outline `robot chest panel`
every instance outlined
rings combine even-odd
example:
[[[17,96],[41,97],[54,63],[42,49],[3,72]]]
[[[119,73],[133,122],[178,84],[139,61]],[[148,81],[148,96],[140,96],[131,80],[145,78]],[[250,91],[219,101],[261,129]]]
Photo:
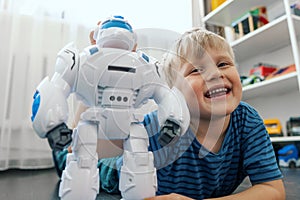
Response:
[[[84,97],[89,103],[88,104],[95,106],[116,107],[131,107],[134,103],[137,92],[143,85],[143,75],[139,72],[142,72],[143,64],[135,56],[129,55],[120,55],[120,51],[118,54],[109,52],[108,54],[96,57],[97,56],[91,57],[83,62],[80,68],[77,89],[80,95]]]
[[[112,107],[132,107],[135,102],[139,90],[142,85],[142,80],[140,80],[140,76],[137,72],[139,69],[128,66],[113,65],[109,65],[106,70],[102,74],[97,85],[98,96],[97,99],[97,105]]]

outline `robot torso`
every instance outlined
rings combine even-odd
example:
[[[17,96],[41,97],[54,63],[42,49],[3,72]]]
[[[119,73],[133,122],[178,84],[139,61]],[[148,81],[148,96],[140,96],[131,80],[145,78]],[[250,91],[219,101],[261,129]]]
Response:
[[[96,45],[87,47],[81,55],[80,58],[80,64],[76,90],[75,93],[81,97],[86,105],[93,107],[112,108],[123,109],[136,108],[141,106],[147,99],[151,98],[152,92],[151,82],[157,81],[158,76],[155,70],[155,66],[153,64],[149,64],[146,58],[137,53],[119,49],[111,48],[98,48]]]

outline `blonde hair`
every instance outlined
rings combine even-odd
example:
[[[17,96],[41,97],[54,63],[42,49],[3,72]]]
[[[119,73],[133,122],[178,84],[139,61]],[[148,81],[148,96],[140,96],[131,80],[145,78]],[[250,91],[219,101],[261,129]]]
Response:
[[[227,51],[234,61],[234,54],[232,49],[226,40],[222,37],[210,31],[200,28],[194,28],[185,32],[175,43],[173,49],[165,54],[162,64],[163,68],[163,72],[166,80],[169,86],[172,87],[176,78],[177,71],[183,64],[188,62],[192,63],[195,58],[201,58],[207,49],[213,49],[219,51]]]

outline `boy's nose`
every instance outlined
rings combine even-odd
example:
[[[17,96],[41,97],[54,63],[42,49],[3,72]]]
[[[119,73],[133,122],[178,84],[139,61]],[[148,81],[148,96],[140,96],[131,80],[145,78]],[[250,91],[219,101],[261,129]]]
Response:
[[[211,69],[207,70],[206,79],[207,81],[221,78],[223,77],[223,73],[219,70],[217,66],[213,65],[215,66],[210,66],[210,68]]]

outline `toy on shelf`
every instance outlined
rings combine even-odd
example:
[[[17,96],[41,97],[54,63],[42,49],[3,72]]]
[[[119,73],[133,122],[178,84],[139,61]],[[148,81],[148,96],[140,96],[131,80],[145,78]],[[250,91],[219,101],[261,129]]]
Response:
[[[214,10],[226,1],[227,0],[211,0],[211,10],[213,11]]]
[[[297,2],[291,5],[292,14],[294,14],[298,16],[300,16],[300,1],[297,1]]]
[[[254,75],[262,77],[263,79],[272,73],[277,70],[277,66],[271,64],[263,63],[259,63],[255,65],[254,66],[250,71],[250,75]]]
[[[290,117],[288,121],[286,123],[287,135],[290,136],[300,136],[300,117]]]
[[[249,33],[261,27],[269,22],[267,18],[267,12],[266,7],[262,6],[263,7],[258,7],[254,8],[249,11],[244,15],[232,23],[233,31],[236,39],[240,38]]]
[[[279,166],[283,167],[287,167],[292,168],[300,167],[299,151],[298,151],[297,147],[293,144],[289,144],[278,150],[278,152]]]
[[[77,200],[81,199],[90,200],[95,199],[99,190],[99,177],[97,143],[97,139],[110,140],[123,140],[123,164],[120,171],[119,189],[124,200],[138,200],[154,196],[157,189],[156,170],[154,166],[152,152],[148,152],[148,135],[142,123],[144,116],[139,110],[149,99],[153,99],[158,105],[158,117],[160,126],[159,141],[163,147],[172,143],[185,133],[189,125],[190,119],[189,111],[183,95],[175,87],[171,89],[159,76],[155,63],[149,62],[150,58],[142,52],[133,52],[136,42],[136,36],[130,24],[120,16],[115,16],[101,23],[95,31],[94,38],[97,44],[86,47],[80,54],[75,45],[68,45],[59,52],[55,68],[55,72],[51,80],[47,76],[38,86],[34,98],[32,110],[32,118],[33,128],[41,138],[48,138],[51,148],[62,148],[67,142],[60,143],[65,137],[69,138],[72,133],[72,153],[68,153],[66,167],[63,172],[59,189],[59,195],[63,200],[68,199]],[[81,116],[77,127],[71,132],[66,125],[68,117],[68,108],[67,99],[71,93],[75,93],[88,108]]]
[[[280,120],[276,118],[271,118],[273,119],[264,119],[264,124],[270,137],[276,137],[280,136],[279,137],[283,136],[282,127]]]
[[[254,84],[260,82],[262,82],[264,79],[260,76],[255,75],[252,75],[248,76],[240,76],[241,82],[243,87]]]
[[[295,72],[296,70],[295,64],[291,64],[291,65],[285,67],[279,68],[270,74],[266,77],[266,80],[276,77],[288,74],[292,72]]]

